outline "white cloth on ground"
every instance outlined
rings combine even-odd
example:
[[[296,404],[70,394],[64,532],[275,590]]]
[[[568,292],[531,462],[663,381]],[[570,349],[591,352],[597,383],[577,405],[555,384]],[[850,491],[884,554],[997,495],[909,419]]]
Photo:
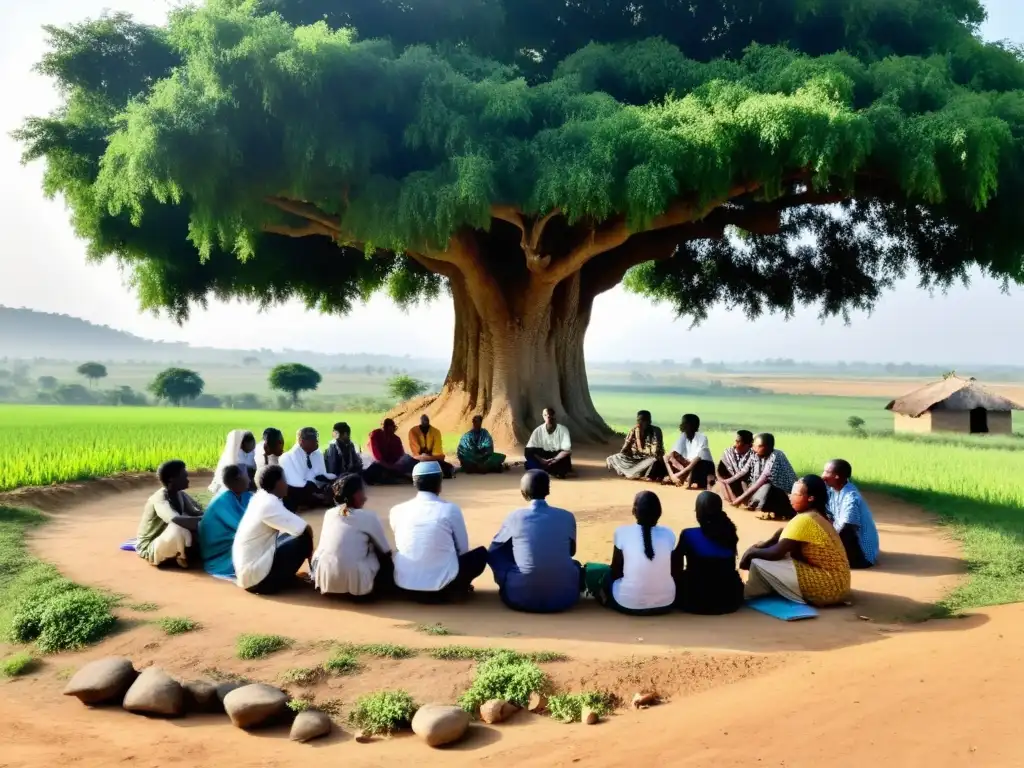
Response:
[[[713,458],[709,446],[707,436],[697,430],[692,439],[689,439],[685,433],[681,433],[678,439],[674,445],[672,451],[688,461],[703,460],[713,462]]]
[[[363,509],[351,509],[343,516],[341,507],[326,511],[317,548],[311,560],[311,570],[315,587],[323,594],[347,594],[357,596],[366,595],[373,591],[374,582],[380,567],[377,551],[390,552],[391,548],[380,520],[374,512]]]
[[[222,481],[222,474],[225,468],[231,465],[250,465],[255,467],[254,453],[245,453],[241,449],[246,430],[235,429],[228,433],[225,446],[220,457],[208,490],[215,494],[224,488]]]
[[[458,556],[469,551],[468,534],[461,508],[440,498],[434,493],[420,492],[412,500],[395,506],[390,512],[389,518],[395,541],[394,568],[396,586],[411,591],[435,592],[443,589],[457,576],[459,568]]]
[[[299,443],[297,443],[281,457],[280,464],[284,470],[285,478],[288,485],[297,488],[304,488],[308,482],[316,482],[317,476],[324,476],[331,480],[337,479],[332,475],[327,473],[323,453],[318,449],[309,454],[304,451]]]
[[[651,530],[651,541],[654,554],[653,561],[646,556],[642,527],[638,524],[620,526],[614,533],[614,546],[623,553],[623,577],[612,584],[612,596],[621,607],[633,610],[642,610],[662,608],[671,605],[675,599],[675,582],[672,575],[672,555],[675,545],[675,533],[665,526],[654,526]]]
[[[792,558],[787,557],[780,560],[771,561],[762,559],[755,559],[751,561],[747,579],[744,590],[744,598],[749,599],[773,594],[777,594],[793,602],[807,604],[801,593],[795,564]]]
[[[549,452],[554,452],[571,451],[571,442],[569,430],[563,424],[557,424],[552,432],[548,432],[546,424],[542,424],[534,430],[530,437],[526,447],[539,449]]]
[[[286,509],[281,499],[261,488],[253,495],[236,531],[232,549],[232,559],[238,586],[247,589],[257,585],[264,580],[272,568],[279,532],[299,536],[306,530],[307,524],[303,519]]]

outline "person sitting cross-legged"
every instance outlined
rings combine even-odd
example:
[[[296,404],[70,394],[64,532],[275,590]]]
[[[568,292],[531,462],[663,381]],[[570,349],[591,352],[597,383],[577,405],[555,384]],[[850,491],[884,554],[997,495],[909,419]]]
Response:
[[[620,452],[607,458],[606,465],[619,476],[629,479],[657,481],[663,479],[668,472],[664,460],[664,443],[662,429],[652,424],[651,412],[643,410],[638,412],[636,425],[627,436]]]
[[[569,431],[564,425],[558,423],[556,412],[553,407],[546,407],[543,412],[544,423],[536,428],[531,435],[525,449],[526,469],[542,469],[555,478],[563,479],[572,473],[571,451],[572,449]]]
[[[340,478],[346,474],[363,474],[363,462],[358,446],[351,440],[351,429],[346,422],[337,422],[333,428],[333,439],[324,454],[325,467],[328,474]]]
[[[164,463],[158,468],[157,475],[163,487],[152,495],[145,504],[137,533],[135,546],[137,554],[152,565],[160,565],[172,561],[182,568],[189,568],[189,561],[199,555],[197,533],[203,512],[201,506],[186,492],[190,483],[186,465],[182,460],[172,460]]]
[[[469,474],[476,474],[499,473],[505,470],[505,455],[495,452],[493,440],[488,430],[484,429],[482,416],[477,415],[472,418],[472,429],[465,433],[460,440],[457,450],[457,454],[462,472]]]
[[[409,431],[408,438],[408,445],[411,457],[420,462],[436,462],[441,468],[444,479],[452,479],[454,475],[454,467],[446,461],[442,443],[442,434],[436,427],[431,426],[429,416],[423,414],[420,418],[420,424]]]
[[[228,465],[221,473],[220,484],[223,489],[210,502],[199,524],[198,535],[204,570],[212,576],[229,579],[235,579],[232,557],[234,538],[241,520],[252,496],[247,468],[241,465]]]
[[[279,465],[281,456],[285,453],[285,439],[280,429],[269,427],[263,431],[261,446],[257,446],[254,457],[255,473],[266,466]]]
[[[850,463],[842,459],[834,459],[825,466],[822,478],[829,488],[827,509],[828,517],[842,540],[851,567],[855,569],[871,568],[876,563],[879,551],[879,535],[870,508],[851,479],[852,469]]]
[[[441,467],[435,462],[421,462],[413,469],[413,482],[417,492],[416,497],[392,508],[389,518],[395,541],[394,576],[396,586],[405,596],[420,602],[435,603],[452,601],[466,597],[472,590],[472,581],[482,574],[487,565],[487,551],[484,547],[470,548],[464,517],[459,507],[439,497],[443,481]]]
[[[410,483],[413,468],[417,465],[417,461],[406,453],[401,440],[397,433],[396,423],[387,417],[382,423],[381,427],[372,431],[369,436],[369,448],[373,461],[367,464],[364,470],[364,477],[370,485]]]
[[[790,490],[797,479],[796,473],[785,454],[775,447],[775,437],[770,433],[762,433],[755,436],[748,468],[748,485],[745,491],[732,502],[737,508],[746,504],[749,509],[760,511],[765,518],[790,519],[795,513],[791,504]]]
[[[581,589],[581,567],[573,558],[576,552],[576,521],[571,512],[548,505],[546,499],[550,491],[549,474],[540,470],[528,470],[521,480],[521,493],[530,505],[512,512],[507,516],[489,548],[488,559],[502,601],[513,610],[537,613],[563,612],[577,603]]]
[[[749,466],[752,458],[753,434],[747,430],[737,430],[733,445],[726,449],[717,465],[717,478],[723,498],[731,503],[743,494],[746,489],[749,476]]]
[[[208,489],[212,494],[216,494],[223,490],[224,486],[221,481],[224,470],[230,466],[241,466],[245,468],[251,482],[255,476],[256,468],[255,452],[256,446],[255,438],[251,432],[236,429],[228,433],[225,446]]]
[[[679,427],[680,435],[671,451],[665,455],[664,461],[667,471],[667,481],[677,486],[686,486],[703,490],[707,488],[709,479],[714,478],[715,467],[706,436],[700,432],[700,418],[694,414],[684,414]]]
[[[696,497],[695,508],[698,527],[683,529],[673,556],[675,561],[673,568],[676,580],[676,604],[685,612],[704,615],[719,615],[735,612],[742,606],[744,585],[737,569],[737,551],[738,537],[736,527],[724,511],[722,497],[710,491],[703,491]]]
[[[297,432],[295,445],[280,458],[280,465],[284,471],[288,487],[288,493],[283,502],[290,511],[296,511],[302,508],[314,508],[330,506],[329,486],[337,477],[327,472],[324,456],[319,449],[319,438],[317,430],[312,427],[304,427]]]
[[[311,560],[311,573],[316,589],[322,594],[340,595],[358,602],[369,601],[389,594],[393,587],[393,564],[391,548],[380,520],[374,512],[364,509],[367,497],[364,482],[361,476],[353,473],[342,476],[331,486],[336,506],[325,513],[318,546]]]
[[[232,550],[232,560],[238,586],[253,594],[274,594],[296,583],[296,574],[313,553],[313,537],[311,528],[303,519],[287,509],[284,502],[289,490],[282,466],[266,466],[257,473],[258,490],[249,502],[235,535]]]

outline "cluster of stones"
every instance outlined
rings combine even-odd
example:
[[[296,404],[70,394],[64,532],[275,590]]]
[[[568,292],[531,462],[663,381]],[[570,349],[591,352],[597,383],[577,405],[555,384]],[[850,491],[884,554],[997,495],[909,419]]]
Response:
[[[323,712],[308,710],[295,715],[288,706],[290,698],[285,691],[263,683],[246,684],[231,682],[216,684],[205,681],[178,682],[159,667],[149,667],[140,672],[135,669],[131,660],[121,657],[110,657],[85,664],[68,682],[63,694],[75,697],[88,706],[111,706],[120,704],[127,712],[154,717],[177,718],[192,714],[226,713],[234,726],[248,730],[282,724],[292,719],[290,739],[303,742],[328,735],[333,727],[330,718]]]

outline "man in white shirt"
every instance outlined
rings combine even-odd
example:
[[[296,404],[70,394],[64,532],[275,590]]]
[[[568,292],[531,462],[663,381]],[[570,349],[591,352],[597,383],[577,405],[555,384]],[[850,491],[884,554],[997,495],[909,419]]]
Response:
[[[565,426],[558,423],[554,408],[548,407],[543,410],[544,423],[536,428],[529,439],[525,451],[525,470],[540,469],[557,478],[563,479],[572,473],[571,452],[571,441],[569,431]]]
[[[470,550],[465,521],[459,507],[438,497],[442,482],[442,468],[437,462],[419,462],[413,470],[413,483],[417,490],[416,498],[393,507],[389,516],[395,542],[394,565],[394,578],[396,586],[412,599],[422,602],[445,602],[465,597],[472,589],[472,581],[481,575],[486,568],[487,551],[483,546]]]
[[[709,480],[715,476],[715,466],[706,435],[699,432],[700,420],[696,414],[685,414],[682,418],[679,429],[681,434],[671,451],[663,458],[669,474],[667,480],[678,486],[688,485],[692,489],[707,489]]]
[[[288,493],[284,501],[286,507],[292,511],[304,508],[331,507],[332,503],[328,487],[337,477],[327,473],[323,452],[319,451],[318,432],[314,427],[304,427],[297,432],[295,445],[280,458],[280,465],[283,469],[288,486]]]
[[[313,534],[307,523],[284,506],[283,500],[289,489],[281,466],[267,466],[259,471],[256,478],[259,489],[250,501],[239,524],[232,547],[232,561],[236,575],[236,585],[254,594],[273,594],[294,583],[299,568],[313,555]]]
[[[278,429],[270,427],[263,431],[263,444],[257,447],[254,458],[257,472],[264,467],[278,465],[281,457],[284,452],[284,440],[283,433]]]

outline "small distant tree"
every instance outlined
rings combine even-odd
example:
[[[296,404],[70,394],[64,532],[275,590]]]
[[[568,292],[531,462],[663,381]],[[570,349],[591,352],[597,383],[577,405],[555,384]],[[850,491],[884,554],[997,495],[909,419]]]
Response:
[[[942,377],[944,381],[957,376],[956,370],[946,371]]]
[[[37,379],[37,384],[40,390],[48,392],[51,392],[57,389],[59,383],[56,377],[50,376],[42,376]]]
[[[165,400],[179,407],[183,402],[195,399],[201,395],[206,384],[197,372],[182,368],[173,367],[160,372],[147,388],[158,399]]]
[[[698,357],[694,357],[691,361],[691,368],[699,368],[703,367],[703,362],[702,358]]]
[[[247,356],[242,361],[243,365],[248,366],[259,366],[260,362],[259,358],[251,356]]]
[[[300,392],[316,390],[322,380],[321,374],[308,366],[296,363],[276,365],[271,371],[268,378],[271,389],[291,394],[292,406],[298,404]]]
[[[87,405],[96,403],[94,397],[90,391],[82,385],[78,384],[61,385],[54,394],[55,401],[63,405]]]
[[[858,436],[862,436],[866,434],[864,429],[865,423],[865,419],[855,415],[849,417],[847,420],[847,424]]]
[[[426,393],[429,387],[426,383],[407,375],[398,375],[389,380],[388,385],[389,393],[396,399],[400,401],[405,401]]]
[[[76,370],[78,374],[89,380],[90,386],[94,385],[96,381],[107,377],[108,373],[106,367],[102,364],[95,362],[86,362],[79,366]]]

